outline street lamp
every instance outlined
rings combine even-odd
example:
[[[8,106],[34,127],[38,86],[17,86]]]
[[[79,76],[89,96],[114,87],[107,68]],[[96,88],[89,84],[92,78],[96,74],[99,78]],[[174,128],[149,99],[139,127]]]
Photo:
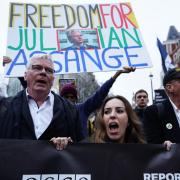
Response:
[[[153,104],[153,75],[150,71],[149,78],[150,76],[151,89],[152,102]]]

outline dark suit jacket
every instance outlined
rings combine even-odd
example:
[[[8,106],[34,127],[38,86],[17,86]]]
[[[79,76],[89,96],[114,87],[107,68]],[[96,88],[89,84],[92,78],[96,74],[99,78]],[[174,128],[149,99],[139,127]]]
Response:
[[[162,143],[166,140],[169,140],[175,143],[180,143],[180,129],[174,110],[169,100],[164,100],[166,101],[162,102],[163,107],[162,110],[162,117],[159,113],[158,115],[158,110],[157,105],[154,105],[148,106],[144,112],[144,129],[148,143]]]
[[[30,112],[26,95],[25,90],[20,92],[14,97],[13,97],[7,107],[6,111],[3,116],[3,119],[0,120],[0,138],[25,139],[36,139],[33,121]],[[82,128],[78,113],[76,107],[54,93],[53,92],[54,97],[53,118],[50,124],[43,134],[41,135],[39,139],[44,140],[49,140],[53,137],[59,137],[57,136],[65,137],[70,136],[74,141],[78,141],[82,139],[83,137],[82,132]]]
[[[144,113],[146,106],[145,108],[141,108],[135,107],[134,111],[139,118],[142,124],[143,124],[144,114]]]

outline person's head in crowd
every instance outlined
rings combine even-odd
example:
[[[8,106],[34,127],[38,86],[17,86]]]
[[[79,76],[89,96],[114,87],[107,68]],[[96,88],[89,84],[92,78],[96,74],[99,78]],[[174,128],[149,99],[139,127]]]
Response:
[[[116,95],[118,96],[110,96],[105,99],[98,114],[96,119],[97,127],[94,138],[95,138],[95,143],[111,142],[122,143],[145,143],[144,138],[142,134],[142,131],[141,124],[136,114],[133,110],[130,104],[127,99],[122,96]]]
[[[84,41],[83,37],[80,31],[78,30],[69,30],[67,33],[67,37],[70,42],[75,46],[80,47],[82,44],[83,46]]]
[[[172,100],[174,100],[178,98],[179,101],[180,99],[180,68],[172,68],[174,69],[170,69],[165,75],[163,79],[163,85],[167,94],[171,99]]]
[[[72,83],[68,83],[64,85],[63,84],[62,90],[61,88],[59,94],[63,97],[67,99],[73,103],[75,104],[76,103],[78,99],[76,86]]]
[[[149,103],[148,95],[147,91],[143,90],[145,89],[141,89],[137,91],[134,96],[135,96],[135,100],[136,106],[137,108],[142,109],[146,107],[147,107],[148,101]]]
[[[50,55],[44,55],[42,56],[36,56],[30,59],[30,60],[27,65],[27,69],[26,69],[24,78],[27,83],[27,90],[28,94],[34,98],[47,98],[48,95],[53,84],[54,78],[54,67],[53,62]]]

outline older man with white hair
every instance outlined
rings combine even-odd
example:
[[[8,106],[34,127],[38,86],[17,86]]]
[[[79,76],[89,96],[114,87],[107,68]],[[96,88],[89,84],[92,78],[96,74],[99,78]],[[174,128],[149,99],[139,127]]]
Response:
[[[61,141],[78,141],[83,138],[81,126],[81,122],[79,120],[79,116],[75,106],[70,103],[66,100],[57,95],[51,91],[54,79],[54,69],[53,62],[50,56],[44,55],[45,56],[34,57],[30,60],[26,70],[24,78],[27,82],[27,88],[19,93],[14,97],[12,99],[5,109],[5,113],[3,114],[3,118],[0,123],[0,138],[31,139],[49,140],[54,137],[63,137]]]

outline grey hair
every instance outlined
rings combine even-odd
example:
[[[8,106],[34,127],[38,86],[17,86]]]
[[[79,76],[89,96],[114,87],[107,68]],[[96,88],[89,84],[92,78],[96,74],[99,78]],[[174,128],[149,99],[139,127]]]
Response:
[[[32,65],[34,60],[40,59],[47,60],[51,62],[53,64],[53,59],[52,61],[51,55],[45,54],[46,55],[37,56],[37,55],[32,57],[28,62],[26,66],[26,69],[30,69]],[[53,65],[53,66],[54,66],[55,65]]]
[[[81,32],[78,30],[72,29],[74,30],[70,30],[66,32],[68,40],[72,43],[72,33],[75,32]]]

